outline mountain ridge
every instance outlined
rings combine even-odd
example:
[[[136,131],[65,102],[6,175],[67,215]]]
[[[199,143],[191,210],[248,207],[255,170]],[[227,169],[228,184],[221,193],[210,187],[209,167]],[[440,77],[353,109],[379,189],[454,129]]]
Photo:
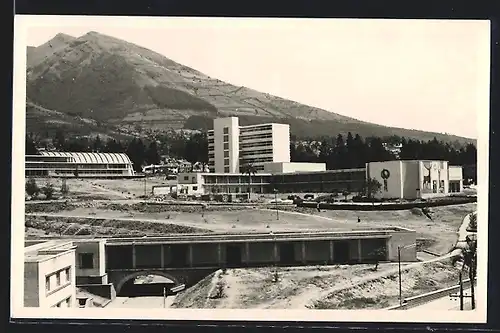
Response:
[[[211,77],[197,70],[176,62],[158,53],[117,38],[91,31],[79,37],[59,34],[39,47],[28,47],[27,76],[27,96],[32,104],[72,116],[86,118],[118,126],[140,126],[153,129],[182,128],[201,129],[210,127],[211,119],[218,117],[239,116],[243,125],[273,121],[289,123],[293,134],[304,136],[336,135],[350,131],[365,136],[385,136],[396,135],[426,140],[436,137],[443,141],[475,142],[475,140],[454,135],[390,127],[367,122],[261,92],[242,86],[236,86]]]

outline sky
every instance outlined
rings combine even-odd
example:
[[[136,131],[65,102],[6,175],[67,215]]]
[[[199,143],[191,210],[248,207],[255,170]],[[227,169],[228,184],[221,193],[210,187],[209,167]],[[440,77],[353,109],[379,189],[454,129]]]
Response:
[[[44,43],[60,32],[77,37],[90,31],[94,31],[122,39],[153,50],[175,61],[232,84],[246,87],[365,121],[390,126],[453,134],[473,138],[478,136],[477,113],[488,112],[489,100],[490,44],[490,27],[488,21],[471,21],[323,19],[268,19],[162,18],[60,17],[31,18],[26,34],[26,44],[36,46]]]

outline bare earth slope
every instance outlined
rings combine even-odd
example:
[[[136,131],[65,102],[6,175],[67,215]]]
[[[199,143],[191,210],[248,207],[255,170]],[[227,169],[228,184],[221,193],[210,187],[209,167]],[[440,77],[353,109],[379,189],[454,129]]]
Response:
[[[376,135],[383,136],[392,134],[429,140],[435,136],[445,141],[457,140],[464,142],[462,138],[439,134],[386,127],[369,123],[246,88],[234,86],[173,61],[155,52],[119,39],[94,32],[90,32],[78,38],[59,34],[47,43],[28,51],[27,86],[28,100],[37,106],[71,115],[117,124],[140,124],[152,128],[188,128],[197,129],[210,127],[210,119],[223,116],[239,116],[243,124],[250,124],[277,121],[291,124],[291,133],[301,136],[329,135],[351,131],[364,136]]]

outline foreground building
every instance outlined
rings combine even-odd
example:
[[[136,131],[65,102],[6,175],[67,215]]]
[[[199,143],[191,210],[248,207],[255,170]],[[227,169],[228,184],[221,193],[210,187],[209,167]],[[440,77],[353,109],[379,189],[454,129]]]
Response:
[[[76,246],[71,242],[58,241],[40,242],[33,242],[27,241],[25,248],[24,269],[24,307],[76,307],[75,253]]]
[[[25,173],[26,177],[76,177],[99,178],[115,178],[132,177],[136,175],[133,169],[133,164],[128,156],[122,153],[100,153],[78,152],[43,152],[39,155],[25,155]]]

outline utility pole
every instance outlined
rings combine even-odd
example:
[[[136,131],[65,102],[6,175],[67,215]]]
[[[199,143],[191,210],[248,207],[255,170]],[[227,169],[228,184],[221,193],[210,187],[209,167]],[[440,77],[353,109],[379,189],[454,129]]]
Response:
[[[275,197],[275,201],[276,215],[278,221],[279,219],[279,212],[278,208],[277,195],[277,189],[274,189]]]
[[[471,287],[470,285],[471,291],[471,307],[473,311],[475,308],[475,295],[474,286],[475,270],[474,265],[475,267],[475,259],[476,258],[472,257],[471,262],[471,264],[469,268],[469,276]]]
[[[398,268],[399,286],[399,302],[401,307],[402,305],[402,283],[401,278],[402,280],[401,273],[401,257],[400,252],[401,254],[401,249],[399,245],[398,248]]]
[[[462,273],[460,270],[459,275],[459,280],[460,292],[459,296],[460,306],[460,310],[463,311],[464,307],[464,299],[463,286]]]
[[[166,306],[166,287],[164,287],[163,290],[163,308],[167,307]]]

